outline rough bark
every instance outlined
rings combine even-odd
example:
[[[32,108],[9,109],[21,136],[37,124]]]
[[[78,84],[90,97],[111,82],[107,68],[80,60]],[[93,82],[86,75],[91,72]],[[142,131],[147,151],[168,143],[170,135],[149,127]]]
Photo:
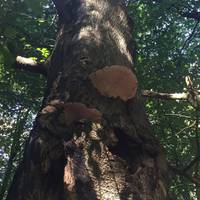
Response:
[[[92,73],[107,66],[118,65],[133,68],[132,30],[122,2],[118,0],[66,0],[65,5],[69,12],[60,29],[55,47],[50,60],[47,78],[47,89],[41,110],[38,115],[26,146],[23,161],[16,173],[8,195],[8,200],[33,200],[46,199],[50,200],[75,199],[103,199],[163,200],[167,198],[167,166],[160,145],[152,135],[139,92],[135,97],[125,102],[119,98],[113,98],[104,96],[95,89],[88,77]]]

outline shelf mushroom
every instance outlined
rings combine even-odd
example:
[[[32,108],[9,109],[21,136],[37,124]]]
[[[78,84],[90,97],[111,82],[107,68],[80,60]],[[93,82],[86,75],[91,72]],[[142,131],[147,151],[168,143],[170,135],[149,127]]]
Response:
[[[66,103],[64,106],[64,110],[65,120],[77,121],[86,119],[87,120],[98,123],[101,122],[102,115],[97,109],[93,108],[89,108],[84,105],[85,104],[79,103]]]
[[[118,97],[124,101],[126,101],[134,97],[136,93],[137,89],[137,79],[135,75],[129,67],[118,65],[113,65],[111,66],[107,66],[90,74],[89,79],[91,80],[92,84],[101,94],[105,96],[117,98]]]

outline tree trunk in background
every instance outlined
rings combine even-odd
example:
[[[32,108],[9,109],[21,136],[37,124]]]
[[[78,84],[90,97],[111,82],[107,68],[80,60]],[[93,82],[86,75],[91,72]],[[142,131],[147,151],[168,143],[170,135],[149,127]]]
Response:
[[[29,112],[29,110],[23,111],[25,110],[20,110],[16,121],[16,126],[14,131],[12,134],[12,143],[9,156],[9,159],[7,163],[7,168],[6,166],[5,172],[0,189],[0,199],[5,199],[6,194],[8,186],[9,186],[13,172],[13,164],[16,159],[17,155],[17,153],[21,151],[22,150],[20,146],[20,140],[26,124]]]
[[[53,53],[50,60],[47,81],[47,91],[45,95],[42,108],[38,115],[25,149],[24,158],[16,173],[8,195],[8,200],[51,200],[74,199],[93,200],[97,199],[108,200],[128,199],[141,200],[167,200],[167,166],[160,147],[156,139],[152,136],[149,123],[146,117],[144,107],[141,101],[139,93],[133,98],[125,102],[119,98],[113,98],[101,95],[88,78],[90,74],[107,66],[116,65],[133,67],[133,53],[131,37],[132,32],[122,2],[118,0],[72,0],[66,2],[65,8],[67,16],[61,26]],[[86,120],[82,120],[83,110],[87,108],[90,116]],[[94,117],[102,114],[101,122]]]

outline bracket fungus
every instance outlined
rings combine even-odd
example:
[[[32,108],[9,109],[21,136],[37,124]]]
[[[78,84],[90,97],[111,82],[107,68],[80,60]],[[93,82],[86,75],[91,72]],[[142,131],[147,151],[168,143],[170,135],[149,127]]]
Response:
[[[101,123],[102,117],[102,113],[96,109],[94,108],[89,108],[84,105],[85,104],[79,103],[65,103],[61,101],[58,100],[50,102],[46,107],[45,106],[42,110],[40,114],[39,121],[41,125],[43,128],[47,128],[50,132],[58,136],[65,134],[66,132],[69,128],[74,122],[83,121],[88,121],[96,123]]]
[[[137,79],[134,73],[128,67],[124,66],[117,65],[113,65],[111,66],[107,66],[102,69],[98,70],[94,72],[89,75],[89,79],[91,80],[92,84],[102,95],[115,98],[118,97],[124,101],[126,101],[134,97],[136,93],[137,89]]]
[[[97,109],[93,108],[89,108],[84,105],[85,104],[79,103],[66,103],[64,106],[64,112],[65,120],[70,121],[77,121],[85,119],[90,121],[97,122],[97,123],[101,122],[102,114]]]
[[[43,108],[41,113],[50,115],[49,114],[57,112],[60,112],[60,115],[58,119],[64,123],[69,124],[75,121],[84,120],[88,120],[93,122],[100,123],[102,118],[102,113],[96,109],[94,108],[89,108],[84,105],[85,104],[79,103],[71,103],[73,102],[66,103],[62,102],[64,101],[57,100],[53,100],[44,108]]]

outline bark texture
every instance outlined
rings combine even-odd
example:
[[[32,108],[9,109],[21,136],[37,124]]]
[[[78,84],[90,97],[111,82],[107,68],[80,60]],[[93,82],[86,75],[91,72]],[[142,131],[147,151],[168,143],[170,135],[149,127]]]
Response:
[[[16,173],[8,195],[8,200],[62,200],[67,199],[80,200],[96,200],[119,200],[125,199],[144,200],[167,200],[167,166],[159,144],[152,135],[142,102],[139,93],[133,98],[125,102],[119,98],[112,98],[101,94],[92,84],[89,78],[90,74],[107,66],[118,65],[133,68],[133,54],[132,31],[122,0],[65,0],[66,14],[60,29],[55,47],[49,62],[49,67],[47,77],[47,91],[44,98],[42,108],[37,117],[28,142],[26,146],[23,161]]]

